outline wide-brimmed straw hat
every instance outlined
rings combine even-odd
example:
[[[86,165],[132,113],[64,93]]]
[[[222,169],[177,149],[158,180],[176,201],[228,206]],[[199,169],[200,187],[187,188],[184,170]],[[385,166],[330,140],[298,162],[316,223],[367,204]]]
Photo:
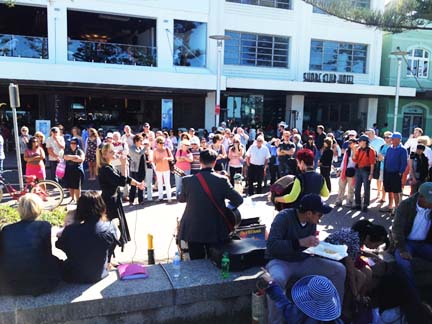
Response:
[[[297,281],[294,285],[291,292],[292,298],[297,307],[306,315],[314,319],[321,321],[331,321],[341,317],[341,305],[340,298],[336,289],[332,282],[325,277],[317,275],[312,276],[306,276]]]

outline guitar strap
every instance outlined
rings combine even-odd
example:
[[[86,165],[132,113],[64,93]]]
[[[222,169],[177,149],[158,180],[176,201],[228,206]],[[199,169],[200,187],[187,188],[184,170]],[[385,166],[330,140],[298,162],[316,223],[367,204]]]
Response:
[[[208,185],[203,176],[201,173],[197,173],[196,176],[204,190],[208,196],[211,201],[219,212],[228,228],[231,233],[234,229],[233,227],[227,219],[225,214],[221,208],[217,203],[214,198],[208,186]]]

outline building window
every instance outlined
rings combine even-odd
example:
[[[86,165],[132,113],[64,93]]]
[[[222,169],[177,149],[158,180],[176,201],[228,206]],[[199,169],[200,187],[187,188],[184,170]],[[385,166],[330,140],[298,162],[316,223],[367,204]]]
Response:
[[[370,9],[370,0],[352,0],[351,3],[353,7],[365,9]],[[324,11],[316,7],[313,7],[313,13],[326,14]],[[330,1],[335,1],[333,0],[327,0]]]
[[[68,10],[67,15],[68,37],[68,61],[74,61],[111,64],[146,66],[157,66],[156,25],[156,19],[142,18],[80,11]]]
[[[361,73],[366,73],[367,51],[367,45],[361,44],[346,43],[330,41],[316,40],[312,40],[311,42],[310,63],[309,70],[342,72]]]
[[[429,58],[430,53],[426,49],[416,48],[410,51],[407,58],[407,77],[411,77],[415,76],[419,78],[428,78],[428,74]]]
[[[174,40],[173,59],[174,65],[181,66],[204,67],[206,64],[206,55],[207,33],[207,23],[179,20],[174,20]]]
[[[284,9],[291,9],[291,1],[289,0],[227,0],[227,2],[239,3],[244,4],[255,5],[260,6],[277,8]]]
[[[48,40],[47,17],[47,8],[17,5],[12,8],[4,8],[4,4],[0,4],[0,56],[11,57],[31,58],[38,59],[48,59]]]
[[[231,37],[231,39],[225,41],[224,64],[256,66],[271,67],[288,68],[289,38],[285,37],[265,35],[245,33],[230,31],[226,31],[226,35]]]

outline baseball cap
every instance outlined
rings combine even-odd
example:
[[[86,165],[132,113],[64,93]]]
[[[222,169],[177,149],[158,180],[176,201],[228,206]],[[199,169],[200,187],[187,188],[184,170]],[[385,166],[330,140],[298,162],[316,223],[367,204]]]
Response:
[[[432,182],[425,182],[420,186],[418,192],[419,190],[420,195],[422,195],[425,199],[427,203],[432,203]]]
[[[332,209],[333,208],[328,205],[324,203],[319,195],[315,194],[307,194],[301,198],[299,208],[308,211],[308,210],[321,213],[324,214],[330,213]]]
[[[107,133],[106,138],[113,138],[113,134],[114,133],[111,132]]]
[[[400,132],[395,132],[393,133],[391,138],[394,139],[402,139],[402,136]]]
[[[183,145],[190,146],[191,144],[189,140],[185,139],[181,141],[181,145]]]
[[[367,135],[364,135],[360,136],[358,140],[359,142],[362,141],[367,141],[365,142],[369,143],[369,139]]]
[[[189,132],[195,132],[195,129],[191,127],[190,129],[189,127]]]
[[[417,150],[421,150],[424,151],[426,147],[426,146],[422,144],[418,144],[417,146]]]
[[[347,135],[350,136],[357,136],[357,132],[354,130],[349,130]]]
[[[199,145],[199,140],[195,137],[193,137],[190,141],[191,146],[193,144],[195,144]]]
[[[143,127],[150,127],[150,124],[147,122],[146,121],[143,125]]]

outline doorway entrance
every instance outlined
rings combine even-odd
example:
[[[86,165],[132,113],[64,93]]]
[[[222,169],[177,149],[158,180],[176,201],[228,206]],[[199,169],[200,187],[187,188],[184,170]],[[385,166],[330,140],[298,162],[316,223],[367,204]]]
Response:
[[[408,138],[415,128],[418,127],[424,129],[424,109],[420,107],[416,106],[409,106],[404,109],[402,124],[402,134],[403,138]]]

